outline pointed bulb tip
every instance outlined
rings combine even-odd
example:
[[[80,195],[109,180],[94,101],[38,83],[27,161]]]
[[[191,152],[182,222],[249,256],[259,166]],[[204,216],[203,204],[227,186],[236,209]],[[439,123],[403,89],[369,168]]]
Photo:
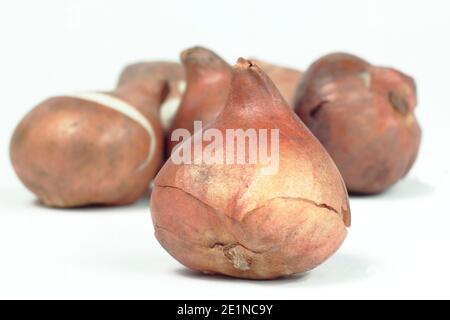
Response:
[[[256,65],[252,60],[248,59],[247,59],[240,57],[237,61],[235,67],[236,68],[243,69],[247,69],[256,66]]]

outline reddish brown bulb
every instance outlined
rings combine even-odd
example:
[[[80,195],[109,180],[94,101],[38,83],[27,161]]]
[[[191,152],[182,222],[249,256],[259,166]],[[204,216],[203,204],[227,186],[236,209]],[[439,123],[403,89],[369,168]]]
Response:
[[[163,134],[159,119],[159,108],[168,91],[166,83],[158,80],[152,80],[145,85],[139,84],[125,85],[110,93],[84,93],[50,98],[39,105],[26,115],[16,128],[11,141],[10,152],[13,165],[19,178],[45,205],[55,207],[75,207],[95,204],[110,205],[120,205],[132,203],[148,191],[149,183],[161,166],[163,145]]]
[[[305,73],[297,91],[295,102],[295,111],[325,147],[336,163],[350,192],[366,194],[378,193],[387,189],[407,174],[416,159],[420,142],[421,131],[414,114],[416,103],[416,87],[412,78],[394,69],[374,66],[352,54],[336,53],[325,56],[313,63]]]
[[[350,211],[346,189],[341,177],[334,163],[320,144],[289,107],[273,83],[259,67],[250,61],[241,58],[233,69],[229,98],[222,112],[209,124],[208,128],[198,132],[176,149],[157,175],[151,201],[151,211],[157,238],[163,247],[175,258],[187,267],[207,273],[217,273],[236,277],[254,279],[270,279],[308,271],[320,264],[337,250],[345,239],[350,221]],[[211,141],[203,138],[213,132],[219,141],[222,136],[224,143],[218,143],[214,149],[218,162],[213,162],[201,157],[211,151]],[[177,155],[193,147],[194,151],[192,161],[178,162]],[[256,136],[256,132],[270,132],[271,142]],[[271,161],[262,160],[261,153],[266,146]],[[237,160],[241,155],[243,162],[227,161],[223,159]],[[254,137],[247,140],[242,132]],[[227,148],[230,142],[238,148]],[[229,140],[229,132],[237,134]],[[256,162],[249,161],[255,155]]]

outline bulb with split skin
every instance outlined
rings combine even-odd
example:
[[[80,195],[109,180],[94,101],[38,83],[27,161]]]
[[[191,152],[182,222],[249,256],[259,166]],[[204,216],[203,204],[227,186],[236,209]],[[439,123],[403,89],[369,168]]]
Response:
[[[210,274],[219,274],[248,279],[271,279],[306,272],[318,266],[335,252],[345,239],[350,221],[350,211],[346,189],[338,170],[325,150],[293,112],[272,82],[260,68],[250,61],[240,58],[232,71],[231,90],[225,107],[218,117],[178,147],[157,175],[151,198],[151,211],[156,237],[164,248],[176,259],[189,268]],[[188,161],[186,154],[192,154],[192,162]],[[264,147],[266,157],[260,154]]]
[[[53,97],[43,102],[26,115],[16,128],[11,140],[10,149],[11,161],[18,176],[28,189],[34,193],[44,205],[52,207],[77,207],[91,205],[124,205],[134,202],[146,193],[150,182],[161,166],[163,150],[163,134],[159,119],[159,108],[168,91],[167,83],[157,80],[145,85],[141,84],[125,85],[110,93],[87,93]]]
[[[322,57],[311,65],[305,73],[298,88],[295,104],[295,111],[327,150],[337,165],[345,181],[349,192],[357,194],[375,194],[386,190],[406,175],[415,161],[419,150],[421,131],[414,113],[416,102],[416,86],[412,78],[395,69],[375,66],[353,55],[342,53],[336,53]]]

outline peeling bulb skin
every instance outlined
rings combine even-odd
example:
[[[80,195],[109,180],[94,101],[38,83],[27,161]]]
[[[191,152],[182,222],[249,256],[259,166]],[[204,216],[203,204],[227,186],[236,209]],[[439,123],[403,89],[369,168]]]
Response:
[[[66,208],[93,205],[123,205],[132,203],[148,192],[149,183],[156,174],[161,165],[163,153],[163,134],[159,119],[159,108],[168,91],[167,82],[155,81],[150,87],[136,84],[125,85],[110,93],[93,92],[55,97],[46,100],[29,112],[18,125],[11,139],[10,150],[11,161],[18,176],[27,188],[35,194],[45,206]]]
[[[303,72],[295,69],[282,66],[275,65],[261,60],[252,59],[269,77],[275,84],[282,95],[291,107],[293,107],[294,99],[296,90],[301,79]]]
[[[374,66],[358,57],[343,53],[335,53],[323,57],[313,63],[305,73],[297,89],[294,107],[297,114],[328,151],[338,167],[350,192],[356,194],[375,194],[386,190],[406,175],[414,163],[418,153],[421,137],[421,130],[414,114],[416,103],[416,86],[412,78],[394,69]]]
[[[345,239],[350,221],[350,211],[347,192],[342,179],[334,163],[318,141],[295,115],[270,79],[256,64],[244,59],[239,59],[238,63],[233,67],[230,94],[223,111],[203,130],[216,129],[225,136],[226,130],[279,130],[278,147],[268,144],[268,152],[273,155],[277,152],[279,163],[278,169],[268,174],[262,173],[267,164],[260,161],[253,163],[176,163],[174,153],[157,175],[151,198],[151,212],[157,239],[172,256],[187,267],[208,274],[222,274],[234,277],[250,279],[273,279],[311,270],[323,262],[337,250]],[[209,144],[203,141],[199,133],[190,138],[204,150]],[[217,148],[225,155],[235,156],[236,149]]]
[[[155,61],[151,62],[142,62],[129,65],[123,70],[119,78],[117,87],[119,88],[131,84],[137,84],[151,86],[155,84],[155,80],[166,81],[169,85],[169,92],[166,99],[179,98],[182,94],[181,86],[179,85],[185,83],[185,72],[183,66],[180,64],[175,62],[161,61]]]
[[[134,85],[153,86],[156,82],[155,80],[167,82],[169,87],[169,91],[165,100],[161,108],[161,120],[165,133],[169,128],[174,116],[180,104],[182,95],[184,92],[186,83],[184,67],[180,63],[165,61],[152,61],[150,62],[142,62],[129,65],[121,72],[118,83],[117,88],[127,85]]]
[[[174,130],[179,129],[187,129],[191,134],[194,133],[194,121],[202,121],[204,125],[215,119],[224,106],[229,92],[231,75],[231,67],[225,61],[212,51],[202,47],[194,47],[181,52],[181,59],[186,71],[187,86],[179,108],[172,122],[167,138],[167,156],[169,156],[174,148],[178,143],[178,141],[172,141],[171,137]]]

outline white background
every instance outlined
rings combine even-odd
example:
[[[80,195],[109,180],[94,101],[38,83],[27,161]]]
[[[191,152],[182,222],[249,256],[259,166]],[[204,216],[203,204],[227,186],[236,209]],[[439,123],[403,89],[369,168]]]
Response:
[[[33,1],[16,0],[0,2],[0,237],[0,298],[293,298],[449,298],[450,275],[449,142],[450,88],[450,5],[448,1],[266,1],[177,1],[47,0]],[[352,198],[353,224],[346,242],[338,253],[317,269],[306,275],[290,279],[254,282],[218,277],[201,276],[186,270],[164,252],[155,239],[146,198],[133,206],[109,209],[57,210],[41,207],[16,178],[9,161],[8,147],[12,131],[28,110],[48,96],[87,90],[112,88],[122,67],[129,62],[162,58],[177,59],[181,50],[197,44],[208,46],[233,63],[238,56],[254,56],[304,69],[316,58],[331,51],[346,51],[359,55],[376,64],[393,66],[414,76],[417,81],[419,93],[418,117],[423,129],[423,141],[419,159],[408,177],[381,196]]]

